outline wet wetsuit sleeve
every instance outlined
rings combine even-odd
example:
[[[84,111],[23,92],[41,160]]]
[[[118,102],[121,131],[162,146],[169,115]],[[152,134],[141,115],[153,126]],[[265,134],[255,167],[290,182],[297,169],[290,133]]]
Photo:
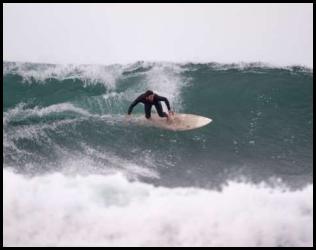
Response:
[[[157,101],[164,101],[165,102],[168,109],[169,112],[170,110],[170,105],[168,99],[164,97],[160,96],[157,95]]]
[[[136,106],[140,101],[141,103],[142,97],[143,96],[140,96],[134,100],[133,103],[129,106],[128,113],[130,115],[135,105]]]

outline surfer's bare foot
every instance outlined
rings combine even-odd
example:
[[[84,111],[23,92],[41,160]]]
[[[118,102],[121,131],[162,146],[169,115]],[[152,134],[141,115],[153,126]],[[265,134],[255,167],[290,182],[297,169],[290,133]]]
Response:
[[[168,124],[172,123],[172,120],[169,114],[166,118]]]

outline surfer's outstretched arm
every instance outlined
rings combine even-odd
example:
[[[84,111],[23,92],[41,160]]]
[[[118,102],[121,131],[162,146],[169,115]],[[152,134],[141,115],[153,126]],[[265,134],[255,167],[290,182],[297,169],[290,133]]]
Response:
[[[141,96],[138,97],[138,98],[133,101],[133,102],[129,107],[128,111],[128,115],[130,115],[133,109],[141,100]]]

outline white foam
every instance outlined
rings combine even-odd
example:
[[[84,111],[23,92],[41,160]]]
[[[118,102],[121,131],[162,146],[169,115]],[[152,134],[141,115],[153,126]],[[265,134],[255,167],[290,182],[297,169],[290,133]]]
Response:
[[[104,84],[108,89],[114,89],[117,79],[121,76],[123,68],[118,65],[97,65],[93,64],[89,65],[79,64],[33,64],[21,62],[16,62],[14,63],[8,63],[4,64],[3,74],[14,73],[18,74],[22,77],[25,82],[31,82],[33,79],[39,83],[44,83],[48,79],[54,78],[60,81],[64,80],[73,79],[73,80],[78,79],[82,80],[85,84],[85,86],[92,84],[100,83]]]
[[[73,112],[82,116],[87,117],[91,116],[88,112],[69,103],[65,103],[53,105],[46,107],[41,108],[37,106],[33,108],[27,108],[25,103],[21,103],[14,108],[9,110],[3,114],[3,125],[4,131],[3,138],[3,142],[4,148],[3,155],[4,157],[5,153],[11,152],[11,157],[17,158],[15,160],[22,159],[26,155],[33,155],[29,151],[17,146],[16,141],[23,139],[30,139],[44,145],[49,145],[53,146],[54,150],[58,150],[63,156],[65,149],[58,146],[58,144],[54,144],[46,132],[50,131],[55,131],[59,128],[66,125],[72,125],[79,121],[79,119],[68,119],[58,120],[48,123],[44,123],[26,124],[19,126],[8,126],[8,123],[14,121],[22,121],[29,118],[38,117],[42,117],[54,113],[69,112]],[[13,151],[17,154],[12,154]]]
[[[5,121],[8,121],[8,119],[13,119],[15,115],[16,116],[26,118],[31,116],[35,116],[40,117],[46,116],[52,113],[59,113],[68,111],[76,113],[87,116],[91,115],[89,112],[81,108],[77,107],[70,103],[65,103],[55,104],[45,107],[40,107],[36,106],[31,108],[27,108],[25,103],[20,103],[20,104],[4,113]]]
[[[4,113],[3,116],[3,127],[6,128],[9,121],[15,121],[20,120],[22,121],[28,118],[35,117],[40,117],[47,116],[53,113],[72,112],[82,115],[87,117],[92,116],[89,112],[81,108],[76,107],[72,104],[68,103],[64,103],[52,105],[47,107],[39,107],[27,108],[25,103],[20,103],[20,104]],[[65,119],[67,120],[62,120],[44,124],[36,124],[14,127],[12,131],[7,131],[4,135],[5,140],[8,144],[10,138],[11,141],[16,139],[27,138],[33,138],[35,139],[43,136],[47,139],[50,139],[45,136],[44,130],[48,129],[53,130],[57,128],[58,126],[75,122],[71,119]]]
[[[140,165],[133,162],[119,157],[113,153],[103,150],[93,148],[88,145],[84,143],[80,143],[80,147],[82,148],[81,155],[85,155],[87,157],[80,157],[80,160],[76,159],[69,159],[69,156],[63,160],[63,164],[65,167],[65,171],[69,172],[69,169],[73,169],[75,172],[74,173],[83,172],[83,169],[87,169],[89,174],[91,170],[89,166],[93,165],[95,169],[105,169],[107,173],[112,173],[118,171],[129,179],[137,180],[140,177],[145,177],[154,179],[158,179],[159,175],[157,171],[151,155],[148,155],[148,152],[143,152],[142,154],[143,166]],[[90,165],[91,161],[85,162],[87,158],[94,159],[94,162]],[[104,166],[103,162],[107,162],[107,166]],[[74,167],[68,167],[72,165]]]
[[[165,97],[167,97],[170,102],[171,108],[178,111],[182,109],[181,102],[181,91],[183,87],[187,84],[188,79],[185,78],[180,74],[185,71],[181,68],[180,64],[177,64],[164,62],[162,63],[155,63],[150,71],[147,72],[146,77],[146,88],[152,90],[156,93]],[[164,104],[162,109],[167,110]]]
[[[250,246],[312,246],[313,236],[313,184],[301,190],[291,191],[280,188],[271,188],[240,183],[230,182],[221,192],[194,188],[169,188],[157,187],[137,182],[130,182],[120,174],[104,176],[99,175],[79,176],[66,176],[59,173],[29,178],[14,173],[8,169],[4,169],[4,201],[3,225],[4,235],[4,246]]]

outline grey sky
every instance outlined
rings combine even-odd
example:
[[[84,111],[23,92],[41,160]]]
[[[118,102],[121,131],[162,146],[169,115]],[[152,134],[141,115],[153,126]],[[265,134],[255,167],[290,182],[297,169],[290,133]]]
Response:
[[[280,65],[300,64],[313,67],[313,4],[4,4],[4,60],[61,63],[127,63],[139,60],[184,62],[183,61],[215,61],[224,63],[259,61]]]

